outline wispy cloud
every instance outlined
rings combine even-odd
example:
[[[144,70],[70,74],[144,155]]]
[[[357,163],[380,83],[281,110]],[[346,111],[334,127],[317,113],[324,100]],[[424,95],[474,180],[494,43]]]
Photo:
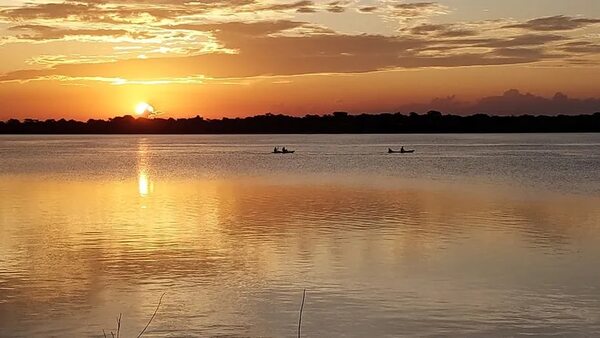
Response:
[[[560,15],[558,16],[546,17],[529,20],[529,21],[522,23],[507,25],[506,28],[517,28],[535,31],[564,31],[573,30],[600,23],[600,19],[576,18]]]
[[[448,67],[529,63],[543,60],[551,56],[544,49],[545,45],[567,39],[558,35],[520,35],[507,38],[454,39],[426,39],[408,36],[358,35],[339,34],[332,31],[320,31],[311,24],[293,21],[280,20],[274,21],[247,23],[242,22],[198,25],[180,25],[164,27],[170,30],[196,30],[209,32],[224,48],[217,52],[185,57],[170,57],[142,60],[127,60],[97,64],[71,64],[57,65],[48,69],[15,71],[0,77],[2,81],[33,79],[44,76],[59,75],[74,77],[120,77],[139,80],[169,77],[203,76],[211,78],[223,78],[328,73],[355,73],[400,68],[431,67]],[[308,29],[306,34],[290,35],[281,33],[302,28]],[[437,48],[444,49],[443,54],[433,56],[430,52]],[[479,47],[479,51],[461,51],[466,47]],[[456,48],[459,52],[450,54]]]
[[[385,3],[385,14],[388,18],[395,19],[402,23],[417,22],[421,22],[421,20],[434,16],[446,14],[450,12],[450,10],[447,6],[434,2],[422,2],[398,3],[395,1],[390,1]]]
[[[566,64],[593,60],[599,53],[599,37],[569,35],[569,31],[597,24],[597,19],[562,16],[537,18],[521,22],[505,19],[470,22],[436,22],[434,18],[450,13],[452,9],[437,2],[401,2],[385,0],[369,6],[350,0],[324,1],[301,0],[295,1],[218,0],[202,2],[178,0],[125,0],[115,3],[109,1],[79,0],[56,3],[29,3],[0,10],[0,19],[11,24],[0,42],[4,45],[17,42],[50,43],[60,40],[75,41],[100,41],[114,44],[116,49],[112,56],[84,57],[62,55],[54,59],[48,56],[27,59],[29,63],[49,66],[43,69],[14,70],[0,76],[0,81],[25,81],[54,76],[69,78],[121,78],[133,81],[144,81],[201,76],[208,78],[231,78],[329,73],[358,73],[403,68],[522,64],[561,60]],[[311,23],[309,14],[317,11],[371,19],[385,17],[396,25],[386,33],[339,32],[319,21]]]
[[[26,33],[17,35],[17,38],[21,40],[49,40],[62,39],[66,37],[110,37],[114,38],[123,37],[128,37],[134,39],[147,39],[153,36],[146,32],[132,32],[121,29],[68,29],[39,25],[28,24],[9,27],[9,31],[26,32]]]

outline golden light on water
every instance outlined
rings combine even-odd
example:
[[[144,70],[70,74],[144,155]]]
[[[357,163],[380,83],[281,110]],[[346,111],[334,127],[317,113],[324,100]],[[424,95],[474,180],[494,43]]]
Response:
[[[154,187],[149,174],[148,151],[148,146],[146,139],[142,139],[138,144],[137,156],[138,164],[138,192],[141,197],[145,197],[154,191]]]
[[[147,196],[150,191],[150,184],[148,176],[145,172],[141,171],[140,170],[138,177],[138,188],[140,196],[144,197]]]

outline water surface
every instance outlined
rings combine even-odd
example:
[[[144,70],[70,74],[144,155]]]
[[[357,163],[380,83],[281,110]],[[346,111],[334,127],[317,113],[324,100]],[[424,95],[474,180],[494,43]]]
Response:
[[[600,334],[600,135],[586,134],[509,135],[334,135],[215,136],[0,136],[0,337],[97,336],[115,329],[115,317],[123,313],[123,337],[136,336],[150,318],[162,293],[166,293],[158,313],[148,331],[148,336],[163,337],[225,336],[230,337],[294,337],[303,289],[307,289],[302,332],[309,337],[487,336],[594,336]],[[403,145],[418,150],[412,155],[385,154],[387,147]],[[293,155],[268,154],[276,144],[297,150]]]

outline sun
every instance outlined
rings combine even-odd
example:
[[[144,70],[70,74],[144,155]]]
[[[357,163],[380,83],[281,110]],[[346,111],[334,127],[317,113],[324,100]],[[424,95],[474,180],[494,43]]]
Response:
[[[135,108],[135,112],[137,115],[152,114],[154,111],[154,107],[151,105],[145,102],[141,102],[137,104]]]

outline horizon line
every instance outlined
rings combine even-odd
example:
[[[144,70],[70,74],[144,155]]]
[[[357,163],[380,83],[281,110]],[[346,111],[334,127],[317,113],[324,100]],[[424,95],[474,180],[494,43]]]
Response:
[[[89,118],[86,120],[79,120],[71,118],[49,118],[45,119],[29,118],[9,118],[5,120],[0,120],[0,123],[8,123],[9,121],[30,122],[38,122],[62,121],[86,123],[90,121],[111,121],[115,119],[131,118],[135,120],[186,120],[199,118],[206,121],[240,120],[261,117],[269,117],[306,118],[344,117],[355,116],[372,116],[395,115],[401,115],[409,117],[412,115],[421,116],[436,115],[458,117],[464,118],[477,116],[498,117],[557,117],[564,116],[568,117],[587,116],[592,116],[600,114],[600,110],[593,113],[578,113],[540,114],[492,114],[483,112],[464,114],[448,113],[433,109],[426,112],[419,113],[415,111],[405,112],[367,112],[355,113],[344,111],[333,111],[329,113],[296,115],[269,112],[260,114],[252,115],[231,117],[223,116],[215,118],[207,118],[198,114],[194,116],[182,117],[165,117],[164,113],[159,116],[138,116],[134,113],[128,113],[106,118]]]

